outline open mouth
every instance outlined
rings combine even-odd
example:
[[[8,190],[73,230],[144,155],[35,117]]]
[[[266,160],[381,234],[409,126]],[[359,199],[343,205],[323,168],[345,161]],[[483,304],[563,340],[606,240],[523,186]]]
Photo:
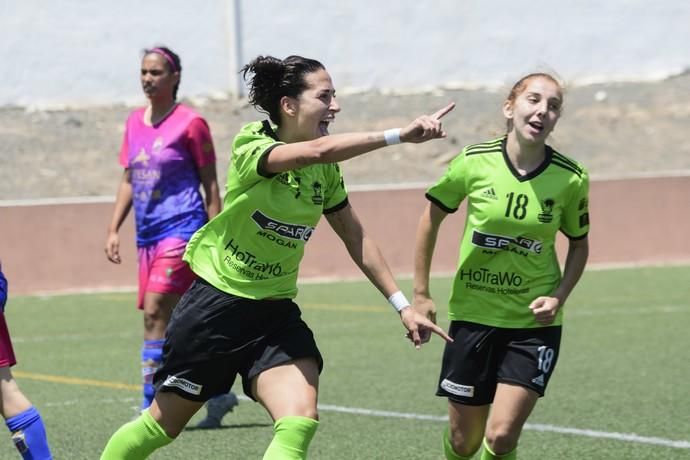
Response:
[[[328,132],[329,124],[334,120],[324,120],[319,123],[319,131],[322,136],[330,135],[329,134],[329,130]]]
[[[544,128],[543,124],[541,122],[537,121],[530,121],[532,122],[528,122],[528,124],[536,133],[540,133],[543,132]]]

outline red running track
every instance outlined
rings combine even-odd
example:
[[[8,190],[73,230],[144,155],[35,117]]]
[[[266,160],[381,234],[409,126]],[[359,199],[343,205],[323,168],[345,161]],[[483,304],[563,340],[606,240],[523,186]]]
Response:
[[[82,204],[42,204],[0,205],[0,256],[13,295],[89,290],[126,289],[136,286],[136,262],[132,215],[128,219],[121,232],[123,264],[115,265],[107,261],[103,249],[106,231],[112,210],[113,203],[86,203]],[[600,265],[665,264],[690,262],[690,177],[663,177],[619,180],[592,181],[590,197],[590,267]],[[395,275],[410,275],[413,270],[413,249],[417,220],[426,202],[423,189],[396,189],[388,190],[350,192],[350,200],[369,234],[378,242]],[[343,245],[323,218],[307,246],[300,275],[302,280],[318,278],[359,278],[363,276],[349,257]],[[465,219],[462,210],[443,221],[432,268],[435,273],[452,273],[455,268],[460,234]],[[561,238],[558,246],[563,256],[564,242]]]

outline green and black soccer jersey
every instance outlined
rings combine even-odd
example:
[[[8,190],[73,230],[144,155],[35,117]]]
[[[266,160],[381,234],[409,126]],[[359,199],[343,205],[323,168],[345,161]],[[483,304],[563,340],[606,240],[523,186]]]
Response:
[[[304,253],[304,246],[311,236],[322,214],[339,210],[347,205],[348,199],[341,172],[337,164],[318,164],[272,175],[262,169],[262,159],[275,147],[281,144],[270,124],[265,121],[251,123],[245,126],[234,139],[232,149],[232,160],[229,170],[223,211],[194,234],[189,243],[184,258],[195,273],[222,291],[252,299],[279,298],[294,298],[297,293],[297,280],[299,265]]]
[[[554,245],[557,232],[561,231],[570,239],[585,238],[589,229],[588,200],[588,174],[580,164],[547,146],[545,160],[535,171],[523,176],[516,171],[506,154],[506,136],[489,142],[467,146],[450,164],[444,176],[427,191],[427,198],[446,212],[455,212],[463,200],[467,197],[467,217],[460,249],[459,262],[449,304],[449,316],[451,320],[463,320],[497,327],[520,328],[540,327],[528,307],[537,296],[551,295],[560,282],[561,274]],[[560,311],[553,325],[562,324],[562,311]]]

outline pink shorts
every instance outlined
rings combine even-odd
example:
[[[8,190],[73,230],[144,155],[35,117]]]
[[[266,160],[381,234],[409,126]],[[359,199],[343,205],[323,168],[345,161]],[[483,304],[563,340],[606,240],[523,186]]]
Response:
[[[149,246],[138,249],[139,280],[137,305],[139,309],[143,309],[145,292],[183,295],[196,277],[189,267],[187,263],[182,260],[187,241],[177,238],[167,238]]]
[[[9,367],[15,365],[16,361],[7,325],[5,319],[4,313],[0,312],[0,367]]]

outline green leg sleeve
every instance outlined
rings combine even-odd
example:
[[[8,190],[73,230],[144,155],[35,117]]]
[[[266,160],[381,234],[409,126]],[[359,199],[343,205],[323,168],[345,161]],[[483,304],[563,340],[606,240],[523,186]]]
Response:
[[[319,422],[311,418],[298,416],[286,416],[276,421],[274,425],[274,438],[263,456],[263,460],[303,460],[307,458],[307,451],[311,440],[316,432]]]
[[[517,447],[510,452],[505,454],[499,455],[494,453],[489,446],[487,442],[486,438],[484,438],[483,443],[483,450],[481,455],[480,460],[517,460]]]
[[[449,437],[449,428],[444,429],[443,442],[443,447],[446,460],[470,460],[472,456],[468,457],[464,457],[457,454],[454,450]]]
[[[172,438],[168,437],[164,431],[147,410],[142,412],[138,418],[124,425],[113,434],[102,453],[101,460],[138,460],[147,458],[153,451],[172,442]]]

